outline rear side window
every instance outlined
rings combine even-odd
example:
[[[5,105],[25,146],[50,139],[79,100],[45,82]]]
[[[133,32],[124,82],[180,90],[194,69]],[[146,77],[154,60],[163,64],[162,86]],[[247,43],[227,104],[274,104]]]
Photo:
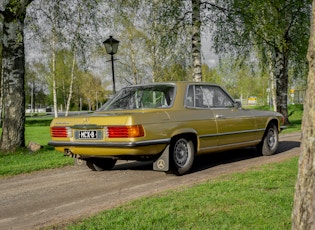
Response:
[[[217,86],[205,85],[190,85],[188,88],[185,99],[185,106],[187,107],[200,108],[214,108],[219,107],[217,108],[233,107],[234,103],[233,101],[227,93],[221,88]]]

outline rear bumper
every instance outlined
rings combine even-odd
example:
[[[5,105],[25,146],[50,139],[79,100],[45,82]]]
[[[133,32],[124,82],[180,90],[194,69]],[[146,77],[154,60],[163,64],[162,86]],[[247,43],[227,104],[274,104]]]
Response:
[[[116,147],[126,148],[143,146],[147,146],[165,144],[169,144],[171,139],[169,138],[165,138],[167,139],[152,140],[133,142],[80,142],[60,141],[52,141],[48,142],[48,145],[55,147],[113,147],[118,148]]]

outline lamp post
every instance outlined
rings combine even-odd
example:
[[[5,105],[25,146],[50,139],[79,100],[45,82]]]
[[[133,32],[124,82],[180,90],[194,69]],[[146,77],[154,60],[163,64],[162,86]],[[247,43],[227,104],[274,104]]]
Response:
[[[113,90],[113,94],[115,94],[116,93],[115,84],[114,65],[114,54],[116,54],[118,49],[119,41],[115,39],[111,36],[102,43],[104,44],[107,54],[111,54],[112,71]]]

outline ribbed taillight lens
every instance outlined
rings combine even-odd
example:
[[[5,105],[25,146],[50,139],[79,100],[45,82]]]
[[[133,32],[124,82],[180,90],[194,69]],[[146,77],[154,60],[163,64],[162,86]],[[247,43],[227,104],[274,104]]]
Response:
[[[61,127],[55,126],[57,127],[52,127],[50,128],[50,132],[52,137],[64,137],[64,138],[72,136],[71,135],[71,128],[69,127]]]
[[[135,125],[133,126],[108,126],[107,129],[107,137],[110,138],[129,138],[140,137],[144,136],[144,130],[142,126],[140,125]]]

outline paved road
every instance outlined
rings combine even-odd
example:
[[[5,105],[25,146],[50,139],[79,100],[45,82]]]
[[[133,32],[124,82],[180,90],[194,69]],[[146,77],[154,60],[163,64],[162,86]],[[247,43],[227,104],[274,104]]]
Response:
[[[152,171],[152,162],[128,162],[122,161],[110,171],[98,172],[92,172],[87,167],[71,166],[60,169],[49,170],[0,179],[0,229],[34,229],[56,224],[63,224],[69,221],[85,217],[101,210],[108,209],[123,203],[139,197],[151,195],[159,192],[184,186],[189,186],[213,179],[219,176],[248,170],[263,164],[282,161],[299,155],[300,137],[299,133],[280,135],[280,142],[278,154],[271,156],[258,156],[253,148],[208,155],[197,158],[191,174],[179,177],[161,172]]]

